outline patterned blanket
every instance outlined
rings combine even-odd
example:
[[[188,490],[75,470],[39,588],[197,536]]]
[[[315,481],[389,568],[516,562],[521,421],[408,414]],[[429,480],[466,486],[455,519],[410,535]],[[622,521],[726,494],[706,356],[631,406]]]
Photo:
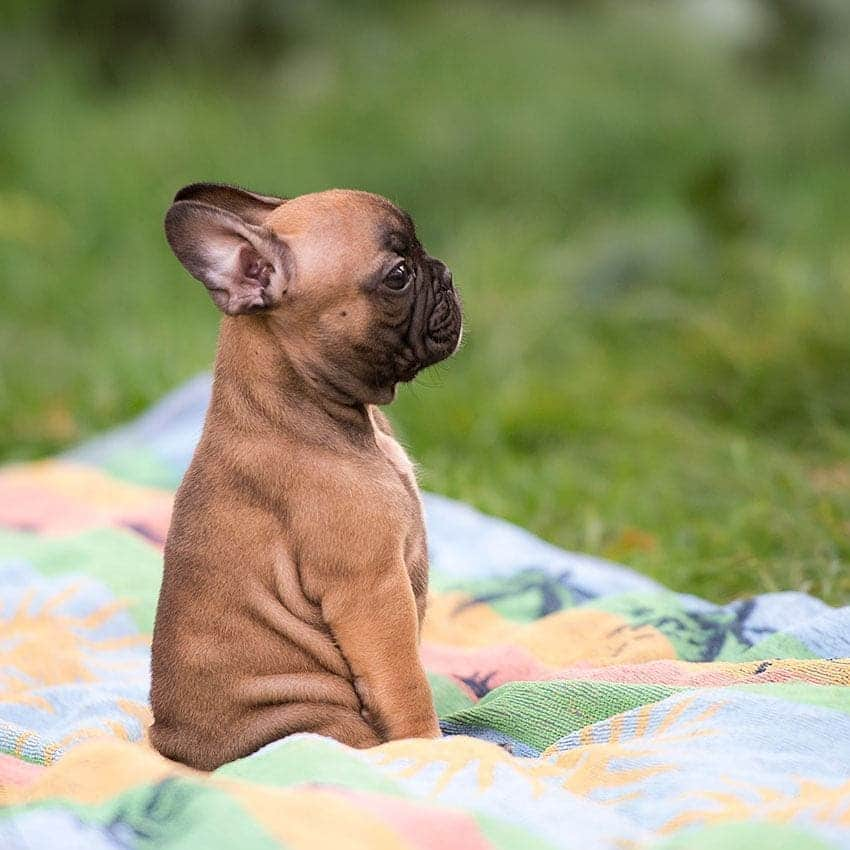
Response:
[[[557,549],[512,526],[437,496],[425,497],[433,564],[432,595],[422,648],[445,736],[439,741],[406,740],[359,752],[314,735],[295,735],[206,776],[168,762],[147,746],[149,647],[171,496],[197,440],[210,387],[203,377],[167,398],[140,420],[64,457],[0,470],[0,847],[5,848],[319,848],[506,848],[850,848],[850,609],[834,609],[801,593],[775,593],[722,606],[670,591],[622,567]]]

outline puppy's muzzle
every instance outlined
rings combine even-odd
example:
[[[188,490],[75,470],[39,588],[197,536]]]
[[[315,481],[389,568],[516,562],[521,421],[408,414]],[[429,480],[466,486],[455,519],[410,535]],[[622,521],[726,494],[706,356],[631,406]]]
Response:
[[[428,289],[424,296],[427,300],[428,308],[420,339],[420,359],[423,366],[429,366],[442,360],[453,354],[459,344],[462,327],[462,315],[460,302],[454,287],[451,271],[440,261],[432,260],[430,264],[431,277]]]

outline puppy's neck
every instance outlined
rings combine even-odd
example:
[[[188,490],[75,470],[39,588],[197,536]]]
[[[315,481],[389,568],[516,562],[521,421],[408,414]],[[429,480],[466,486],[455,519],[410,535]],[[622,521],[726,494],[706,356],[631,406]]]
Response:
[[[210,416],[227,420],[229,425],[243,431],[284,433],[311,442],[333,442],[360,443],[374,439],[374,428],[368,405],[350,397],[342,388],[316,377],[308,367],[292,355],[265,317],[259,316],[226,317],[222,320],[215,366]]]

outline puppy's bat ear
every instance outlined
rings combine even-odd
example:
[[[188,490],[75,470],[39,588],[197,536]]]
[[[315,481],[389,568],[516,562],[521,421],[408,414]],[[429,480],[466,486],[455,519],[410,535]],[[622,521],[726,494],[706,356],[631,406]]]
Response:
[[[257,225],[261,224],[269,213],[285,202],[284,198],[259,194],[232,185],[212,183],[194,183],[181,188],[174,197],[174,203],[184,200],[192,200],[234,213],[249,223]]]
[[[268,229],[251,223],[233,212],[195,200],[177,200],[169,209],[165,218],[165,233],[173,252],[187,270],[207,287],[214,302],[227,315],[253,313],[278,306],[286,290],[294,266],[292,254],[286,243]]]

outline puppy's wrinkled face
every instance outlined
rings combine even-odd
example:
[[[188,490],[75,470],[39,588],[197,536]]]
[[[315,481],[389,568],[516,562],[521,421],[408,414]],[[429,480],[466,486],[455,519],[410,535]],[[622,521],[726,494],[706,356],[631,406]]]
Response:
[[[206,285],[215,302],[228,315],[259,314],[274,327],[285,349],[312,380],[356,401],[384,403],[392,399],[396,383],[412,380],[420,370],[450,356],[458,346],[462,331],[461,307],[447,266],[423,250],[409,216],[384,198],[363,191],[333,190],[286,200],[220,185],[199,184],[181,189],[166,217],[166,234],[174,252],[190,273]]]

